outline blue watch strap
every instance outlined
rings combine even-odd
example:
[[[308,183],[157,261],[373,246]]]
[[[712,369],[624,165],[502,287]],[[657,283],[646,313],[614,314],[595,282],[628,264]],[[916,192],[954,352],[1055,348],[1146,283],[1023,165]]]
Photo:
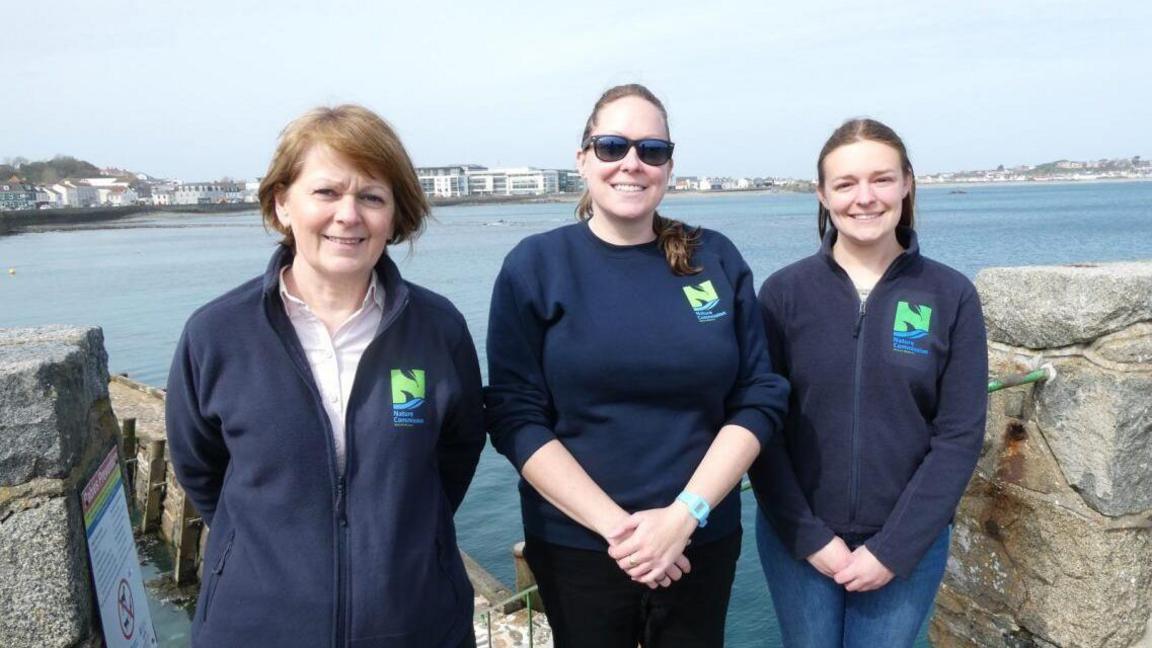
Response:
[[[705,527],[711,508],[707,501],[698,495],[687,491],[683,491],[675,498],[679,501],[687,505],[690,513],[698,522],[699,527]]]

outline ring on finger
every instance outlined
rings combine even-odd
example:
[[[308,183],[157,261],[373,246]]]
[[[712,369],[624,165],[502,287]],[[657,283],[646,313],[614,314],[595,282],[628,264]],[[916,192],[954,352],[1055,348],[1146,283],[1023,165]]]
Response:
[[[634,557],[630,555],[627,560],[628,565],[631,569],[632,568],[636,567],[638,563]]]

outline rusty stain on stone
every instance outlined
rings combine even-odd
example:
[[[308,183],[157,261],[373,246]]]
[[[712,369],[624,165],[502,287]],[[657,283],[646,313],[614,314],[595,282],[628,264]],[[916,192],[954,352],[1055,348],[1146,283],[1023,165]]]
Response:
[[[988,536],[996,540],[1002,540],[1001,528],[998,522],[993,519],[986,519],[983,523],[983,527]]]
[[[1019,420],[1010,420],[1006,426],[996,474],[997,479],[1006,482],[1018,484],[1024,475],[1025,469],[1025,458],[1021,451],[1023,444],[1027,442],[1028,434],[1024,425]]]

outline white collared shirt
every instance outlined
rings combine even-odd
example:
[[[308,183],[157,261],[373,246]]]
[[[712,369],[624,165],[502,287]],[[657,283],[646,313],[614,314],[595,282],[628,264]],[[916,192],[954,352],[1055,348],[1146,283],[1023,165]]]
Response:
[[[367,347],[374,338],[383,314],[385,291],[374,271],[368,289],[360,308],[330,334],[325,325],[301,299],[289,292],[284,274],[290,266],[286,266],[280,273],[279,292],[286,311],[305,353],[331,425],[339,472],[343,474],[346,462],[345,421],[346,409],[359,363]]]

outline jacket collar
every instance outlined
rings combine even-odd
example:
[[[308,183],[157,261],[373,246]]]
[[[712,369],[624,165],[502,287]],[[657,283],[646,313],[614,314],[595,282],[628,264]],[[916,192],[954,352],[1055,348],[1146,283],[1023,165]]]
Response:
[[[381,256],[374,269],[378,279],[383,286],[386,302],[383,309],[382,326],[393,319],[406,304],[410,295],[407,283],[403,280],[396,265],[386,253]],[[262,282],[263,293],[265,302],[271,299],[279,300],[279,288],[280,274],[283,268],[292,263],[294,252],[288,247],[281,244],[276,249],[265,271]]]
[[[892,263],[889,270],[895,269],[918,260],[920,256],[917,234],[914,229],[904,226],[898,226],[896,230],[897,240],[904,249]],[[829,226],[822,240],[819,255],[834,268],[840,267],[833,257],[832,249],[839,233],[834,227]]]

